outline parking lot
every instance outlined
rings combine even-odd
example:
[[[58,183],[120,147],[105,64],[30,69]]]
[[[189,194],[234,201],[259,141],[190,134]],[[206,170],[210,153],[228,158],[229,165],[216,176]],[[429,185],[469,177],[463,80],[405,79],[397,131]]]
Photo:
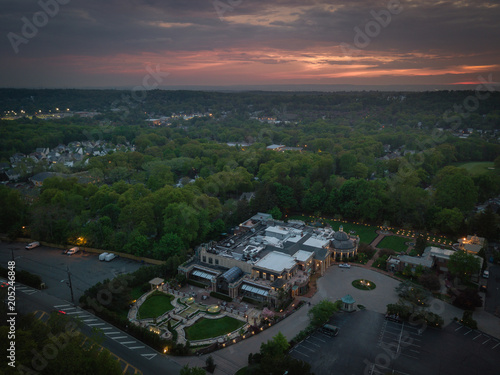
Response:
[[[366,310],[353,313],[338,313],[329,323],[341,327],[338,336],[331,337],[317,331],[297,345],[291,350],[290,355],[297,359],[303,360],[311,364],[312,370],[316,375],[343,374],[349,375],[354,374],[383,375],[387,374],[402,375],[452,374],[457,375],[468,375],[472,374],[491,375],[498,374],[498,356],[500,356],[500,340],[479,331],[467,328],[455,322],[442,329],[429,328],[419,324],[413,325],[385,320],[382,314]]]
[[[51,248],[43,246],[30,250],[25,250],[26,243],[11,243],[1,242],[0,247],[0,263],[3,267],[7,267],[7,262],[14,258],[17,270],[25,270],[40,276],[48,288],[47,293],[69,301],[71,297],[68,285],[68,268],[71,273],[71,278],[75,301],[77,301],[86,289],[106,279],[111,279],[120,274],[133,272],[142,266],[139,262],[123,258],[117,258],[109,262],[99,261],[98,255],[82,251],[70,256],[62,254],[62,249]]]

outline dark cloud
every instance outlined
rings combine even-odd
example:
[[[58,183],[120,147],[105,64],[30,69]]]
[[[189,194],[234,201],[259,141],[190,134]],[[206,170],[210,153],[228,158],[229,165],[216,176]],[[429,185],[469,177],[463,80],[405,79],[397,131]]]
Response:
[[[33,16],[43,10],[37,0],[3,0],[0,6],[0,32],[3,36],[0,43],[0,81],[7,85],[27,86],[26,68],[38,73],[38,80],[43,81],[43,77],[50,77],[55,81],[52,65],[58,61],[59,69],[74,77],[79,74],[91,79],[93,71],[105,71],[106,59],[116,65],[116,72],[124,72],[146,60],[177,59],[179,65],[207,63],[211,68],[225,62],[233,64],[261,64],[256,74],[264,76],[265,66],[281,65],[286,69],[296,63],[295,71],[303,73],[307,66],[314,67],[323,66],[325,70],[318,73],[321,78],[332,66],[366,65],[366,70],[437,70],[460,66],[486,66],[498,64],[500,39],[500,6],[494,1],[461,1],[401,0],[399,11],[387,8],[394,0],[381,1],[361,0],[342,1],[330,0],[278,0],[274,1],[254,0],[71,0],[65,5],[59,5],[59,11],[24,44],[18,44],[19,53],[15,53],[8,35],[16,34],[22,38],[23,17],[33,21]],[[76,56],[88,64],[84,67],[75,61]],[[31,73],[29,82],[37,81],[37,74]],[[106,82],[104,73],[95,82]],[[345,45],[355,49],[346,55]],[[451,73],[456,74],[467,69],[459,68]],[[48,4],[57,0],[41,0]],[[275,70],[269,70],[267,74],[271,76]],[[361,45],[356,42],[362,39],[365,43]]]

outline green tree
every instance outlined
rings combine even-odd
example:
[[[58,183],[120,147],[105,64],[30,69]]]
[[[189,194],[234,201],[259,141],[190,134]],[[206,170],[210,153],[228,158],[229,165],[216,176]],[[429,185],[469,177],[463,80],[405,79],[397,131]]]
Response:
[[[451,274],[459,278],[464,282],[470,281],[471,276],[479,272],[480,268],[480,259],[475,256],[470,254],[463,250],[459,250],[454,252],[450,257],[448,264],[448,268]]]
[[[271,210],[270,209],[268,213],[272,215],[273,219],[277,220],[281,220],[282,216],[282,214],[280,210],[277,206],[274,206]]]
[[[332,302],[326,299],[321,301],[309,310],[308,315],[310,319],[310,324],[315,327],[319,327],[328,322],[332,316],[338,309],[336,305]]]
[[[428,245],[425,235],[421,234],[419,234],[416,239],[415,246],[416,247],[414,247],[418,255],[422,255],[425,249]]]
[[[430,293],[423,288],[409,281],[403,281],[396,287],[396,291],[399,297],[399,301],[402,305],[406,305],[411,307],[411,312],[414,313],[417,311],[420,311],[429,306],[428,302],[430,298]]]
[[[462,173],[446,174],[436,185],[435,203],[439,206],[451,209],[456,207],[457,208],[464,213],[473,209],[478,197],[477,189],[471,177]]]

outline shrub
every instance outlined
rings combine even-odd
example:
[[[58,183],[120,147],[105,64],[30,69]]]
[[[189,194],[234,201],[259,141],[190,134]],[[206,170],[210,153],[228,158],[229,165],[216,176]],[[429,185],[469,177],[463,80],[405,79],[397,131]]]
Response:
[[[425,288],[431,291],[439,290],[441,286],[439,280],[438,276],[432,273],[428,273],[430,274],[422,274],[419,278],[418,280],[421,285]]]
[[[468,327],[472,329],[477,329],[477,321],[472,318],[473,311],[467,310],[463,312],[463,316],[461,320],[461,323]]]
[[[215,292],[210,292],[210,295],[213,297],[229,302],[231,302],[233,299],[230,297],[221,293]]]
[[[188,279],[187,282],[188,284],[203,288],[207,287],[207,285],[195,280]]]
[[[18,282],[37,289],[40,289],[42,281],[41,277],[37,275],[24,270],[17,270],[16,268],[16,282]],[[0,275],[3,277],[8,278],[8,269],[1,267],[0,268]]]

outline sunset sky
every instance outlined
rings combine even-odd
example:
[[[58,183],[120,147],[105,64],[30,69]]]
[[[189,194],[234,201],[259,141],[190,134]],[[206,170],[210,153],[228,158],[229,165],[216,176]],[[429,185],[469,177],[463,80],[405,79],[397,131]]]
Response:
[[[276,88],[321,85],[398,86],[422,85],[426,88],[446,85],[475,84],[482,78],[500,82],[500,1],[467,0],[457,1],[421,0],[343,0],[101,0],[1,0],[0,5],[0,87],[142,87],[177,88],[203,87]],[[150,74],[156,71],[156,80]]]

